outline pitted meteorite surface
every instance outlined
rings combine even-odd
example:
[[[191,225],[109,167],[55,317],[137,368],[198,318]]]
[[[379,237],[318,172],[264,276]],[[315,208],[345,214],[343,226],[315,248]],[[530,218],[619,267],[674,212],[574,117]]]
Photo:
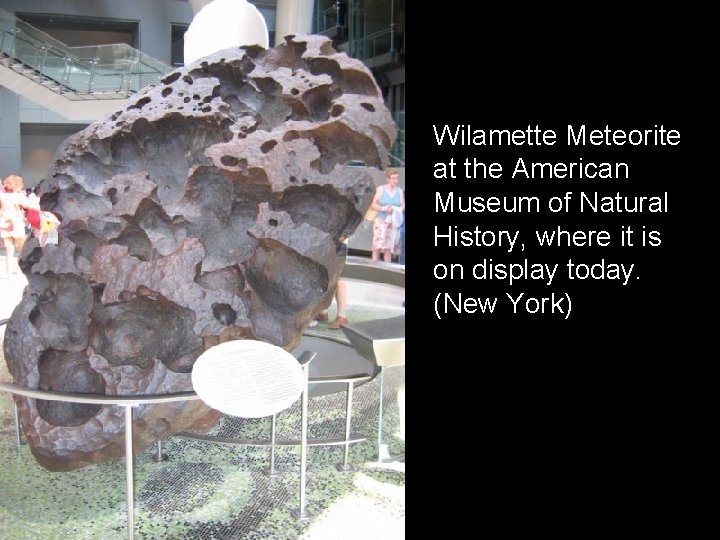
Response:
[[[230,339],[257,338],[292,350],[311,317],[329,304],[344,261],[342,241],[356,229],[375,192],[369,169],[344,167],[348,161],[362,161],[370,168],[383,168],[397,131],[370,71],[361,63],[333,50],[328,39],[317,36],[295,36],[271,50],[254,47],[224,50],[166,75],[160,85],[145,88],[129,100],[126,107],[69,138],[59,149],[42,189],[41,206],[60,217],[59,245],[40,248],[35,239],[27,241],[21,265],[30,282],[5,331],[5,357],[16,384],[30,388],[100,394],[164,394],[192,389],[189,373],[196,358],[210,346]],[[123,411],[117,407],[81,405],[17,398],[23,427],[38,462],[52,470],[67,470],[123,455]],[[139,407],[135,410],[135,449],[139,452],[153,442],[183,430],[209,428],[218,416],[198,401]]]

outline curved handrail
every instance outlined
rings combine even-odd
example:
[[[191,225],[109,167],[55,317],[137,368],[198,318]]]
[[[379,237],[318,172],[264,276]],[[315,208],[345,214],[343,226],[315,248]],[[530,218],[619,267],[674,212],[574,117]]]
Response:
[[[338,383],[361,382],[373,379],[375,375],[364,373],[357,373],[359,374],[346,375],[341,377],[335,376],[317,377],[309,378],[309,383],[314,384],[329,384]]]
[[[206,435],[187,432],[178,432],[175,436],[189,439],[200,440],[205,442],[218,443],[246,446],[267,447],[272,445],[279,447],[299,446],[302,442],[298,439],[292,439],[284,440],[278,439],[273,442],[271,439],[253,439]],[[349,438],[332,437],[309,439],[307,442],[308,446],[336,446],[361,442],[368,440],[366,436],[354,432]]]
[[[129,407],[200,399],[194,391],[186,391],[169,394],[151,395],[130,395],[114,396],[30,389],[13,384],[0,382],[0,390],[27,397],[37,399],[85,404],[111,405]],[[297,446],[301,442],[294,440],[281,440],[271,441],[264,439],[240,439],[204,434],[195,434],[187,432],[174,433],[174,436],[199,439],[208,442],[219,442],[253,446]],[[363,382],[372,379],[374,375],[362,373],[351,375],[332,377],[317,377],[309,378],[307,382],[315,384]],[[337,438],[323,438],[313,439],[307,443],[311,446],[318,446],[348,444],[365,441],[366,437],[358,434],[354,434],[349,440]],[[17,437],[19,442],[19,425],[16,418]]]
[[[35,399],[86,404],[129,406],[148,404],[154,404],[196,400],[200,399],[194,391],[186,391],[168,394],[107,395],[65,392],[35,389],[31,389],[11,383],[0,382],[0,390]],[[307,381],[312,384],[323,384],[357,382],[361,382],[372,379],[375,375],[366,373],[359,373],[350,375],[336,376],[310,377]]]
[[[365,258],[353,256],[348,256],[342,272],[342,277],[355,279],[398,286],[405,289],[405,266],[393,263],[381,262],[372,262]]]
[[[15,394],[37,399],[85,404],[114,405],[125,406],[195,400],[200,399],[194,391],[186,391],[168,394],[107,395],[91,394],[31,389],[11,383],[0,383],[0,389]]]

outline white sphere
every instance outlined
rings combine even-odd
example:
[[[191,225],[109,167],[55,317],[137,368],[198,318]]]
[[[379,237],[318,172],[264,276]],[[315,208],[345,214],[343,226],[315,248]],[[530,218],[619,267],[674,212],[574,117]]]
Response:
[[[246,0],[214,0],[201,9],[193,19],[184,37],[184,63],[188,64],[218,51],[232,47],[259,45],[268,49],[269,41],[267,26],[264,18],[257,8]]]

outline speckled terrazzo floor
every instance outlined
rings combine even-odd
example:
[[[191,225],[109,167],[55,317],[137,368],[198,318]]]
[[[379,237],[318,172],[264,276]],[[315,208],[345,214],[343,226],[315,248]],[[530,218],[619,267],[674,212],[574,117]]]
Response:
[[[343,461],[343,446],[310,447],[308,453],[307,509],[312,519],[303,524],[290,515],[299,502],[299,448],[277,448],[276,455],[277,478],[270,480],[263,472],[269,464],[269,449],[207,442],[175,436],[163,443],[169,460],[155,463],[156,447],[147,450],[135,459],[135,539],[338,539],[389,540],[405,538],[404,515],[405,507],[404,462],[376,466],[377,401],[380,387],[379,377],[354,389],[352,432],[366,435],[368,440],[350,446],[349,459],[356,471],[342,475],[334,466]],[[55,473],[43,469],[34,460],[27,445],[16,447],[11,397],[0,392],[0,540],[29,539],[127,539],[124,460],[102,464],[71,472]],[[384,410],[383,439],[393,455],[404,454],[404,435],[400,420],[404,397],[404,367],[385,368],[383,395]],[[313,397],[309,406],[309,437],[344,437],[345,393]],[[211,434],[241,438],[270,438],[270,419],[244,420],[225,416]],[[277,439],[300,438],[299,402],[277,416]],[[398,315],[398,310],[364,306],[349,306],[348,313],[351,322]],[[343,335],[321,323],[312,330],[334,336]],[[9,380],[4,361],[0,359],[0,380]]]

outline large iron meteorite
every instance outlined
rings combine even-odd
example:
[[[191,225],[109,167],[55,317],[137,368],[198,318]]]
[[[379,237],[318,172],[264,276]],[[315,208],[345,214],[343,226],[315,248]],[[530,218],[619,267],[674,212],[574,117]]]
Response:
[[[356,229],[375,192],[369,169],[346,167],[347,161],[361,160],[370,168],[383,169],[396,131],[376,82],[365,65],[333,50],[328,39],[317,36],[294,36],[272,50],[252,47],[225,50],[166,75],[161,84],[146,88],[129,100],[126,108],[91,125],[61,145],[43,188],[42,206],[60,217],[59,245],[40,247],[34,239],[27,242],[21,265],[30,282],[6,329],[5,356],[15,383],[29,388],[110,395],[169,393],[191,389],[190,373],[194,360],[210,346],[232,339],[260,339],[292,350],[311,317],[329,304],[344,261],[341,242]],[[122,408],[17,398],[24,431],[39,462],[51,470],[68,470],[122,455],[124,421]],[[135,449],[139,452],[153,442],[188,428],[207,428],[217,420],[216,413],[197,401],[138,407],[135,412]]]

